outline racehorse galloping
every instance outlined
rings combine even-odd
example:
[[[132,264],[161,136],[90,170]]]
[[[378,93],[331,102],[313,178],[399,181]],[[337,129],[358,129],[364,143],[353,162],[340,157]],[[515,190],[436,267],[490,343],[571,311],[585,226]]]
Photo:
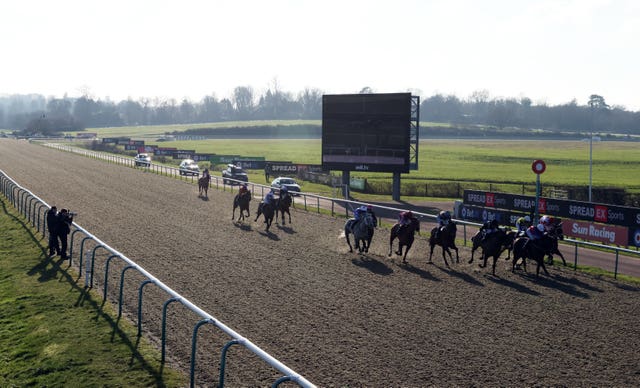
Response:
[[[552,248],[554,239],[546,235],[538,240],[531,240],[527,237],[518,237],[513,244],[513,259],[512,272],[515,272],[517,259],[522,259],[522,265],[525,272],[526,272],[526,259],[528,258],[536,261],[537,265],[536,272],[536,277],[539,277],[540,268],[542,268],[547,276],[550,276],[545,266],[544,261],[545,254]]]
[[[451,260],[453,261],[452,254],[449,248],[453,249],[456,253],[456,263],[459,263],[458,249],[455,244],[457,229],[455,222],[450,221],[447,225],[443,226],[441,230],[437,233],[439,226],[432,229],[429,241],[430,247],[430,252],[429,261],[430,263],[435,246],[437,245],[441,246],[444,261],[446,266],[449,267],[445,253],[448,253]]]
[[[238,221],[243,221],[245,217],[245,211],[246,213],[246,217],[250,217],[249,204],[252,198],[251,191],[246,191],[243,193],[237,193],[234,199],[233,206],[232,221],[235,217],[235,212],[236,208],[240,207],[240,212],[239,216]]]
[[[359,253],[368,252],[371,242],[375,225],[373,218],[370,213],[364,213],[362,220],[357,221],[353,218],[346,221],[344,228],[344,233],[351,253],[353,249],[349,238],[349,234],[353,234],[355,247],[358,249]]]
[[[411,220],[410,224],[402,226],[399,224],[394,225],[391,230],[390,235],[390,241],[389,239],[390,248],[388,256],[391,256],[393,248],[393,243],[396,238],[398,239],[399,243],[398,251],[396,251],[396,255],[403,255],[403,262],[406,263],[406,256],[414,241],[415,236],[414,235],[416,231],[420,232],[420,223],[417,218],[413,217]],[[403,247],[407,247],[406,248],[403,254]]]
[[[210,175],[204,175],[198,179],[199,195],[200,196],[202,196],[204,192],[204,195],[204,196],[208,198],[208,190],[211,178]]]
[[[501,229],[502,232],[505,233],[508,238],[505,238],[502,243],[500,254],[506,249],[508,253],[506,260],[509,260],[512,249],[514,239],[516,236],[516,232],[509,230],[506,231]],[[477,249],[482,247],[483,239],[483,231],[478,231],[471,239],[472,243],[471,256],[469,263],[473,262],[474,254]]]
[[[482,268],[486,267],[487,261],[489,257],[493,258],[492,274],[495,276],[495,271],[497,259],[504,250],[506,245],[508,245],[508,239],[510,238],[504,230],[498,228],[498,230],[488,235],[483,242],[481,234],[476,234],[473,239],[474,248],[481,247],[483,252],[482,259],[483,263],[478,266]],[[469,263],[470,265],[473,261],[473,252]]]
[[[286,225],[285,216],[285,212],[289,218],[289,223],[291,223],[291,219],[290,208],[293,202],[291,194],[287,192],[285,193],[281,192],[281,197],[277,200],[276,205],[276,209],[275,213],[276,223],[278,223],[278,213],[282,214],[281,215],[283,225]]]
[[[266,231],[269,231],[269,229],[272,223],[274,217],[275,211],[275,209],[273,205],[262,202],[263,203],[260,203],[257,210],[257,214],[256,218],[254,222],[257,221],[260,216],[260,215],[264,215],[264,217],[266,225]]]

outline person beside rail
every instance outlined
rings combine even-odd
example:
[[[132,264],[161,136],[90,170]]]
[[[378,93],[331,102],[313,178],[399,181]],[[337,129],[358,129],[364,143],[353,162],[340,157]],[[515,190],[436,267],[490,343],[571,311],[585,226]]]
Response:
[[[49,232],[48,247],[49,245],[49,256],[53,257],[60,254],[60,246],[58,238],[58,212],[56,206],[52,206],[50,210],[48,210],[46,216],[47,228]]]

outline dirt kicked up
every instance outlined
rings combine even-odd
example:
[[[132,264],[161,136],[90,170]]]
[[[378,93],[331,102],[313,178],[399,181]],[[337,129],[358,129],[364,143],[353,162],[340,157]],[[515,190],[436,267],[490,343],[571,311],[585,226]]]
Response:
[[[78,212],[75,221],[136,262],[178,292],[319,386],[550,386],[640,386],[640,367],[636,350],[640,348],[640,288],[616,281],[584,275],[565,268],[550,267],[550,278],[509,272],[511,263],[500,258],[496,277],[490,275],[490,270],[467,264],[469,249],[460,249],[461,263],[445,268],[438,249],[433,264],[427,264],[428,246],[424,233],[415,241],[405,266],[398,257],[387,257],[389,230],[377,229],[369,255],[349,254],[347,244],[340,236],[345,220],[293,209],[291,225],[273,225],[267,234],[261,221],[231,222],[233,193],[210,190],[208,200],[200,198],[195,184],[54,150],[12,139],[0,139],[0,169],[49,203]],[[226,383],[230,386],[270,385],[278,375],[242,348],[233,348],[228,362]],[[200,385],[213,385],[217,379],[220,346],[229,340],[212,329],[200,333],[197,377]],[[169,351],[173,362],[187,368],[194,317],[174,307],[170,311]],[[155,312],[167,296],[149,289],[145,297],[144,329],[149,336],[159,337],[159,314]],[[135,319],[137,285],[127,285],[126,311]],[[255,199],[250,205],[253,217],[258,203]]]

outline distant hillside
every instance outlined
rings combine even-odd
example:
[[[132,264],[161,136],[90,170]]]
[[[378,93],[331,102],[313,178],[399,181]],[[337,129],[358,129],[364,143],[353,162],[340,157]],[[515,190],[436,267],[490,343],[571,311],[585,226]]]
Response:
[[[589,137],[589,133],[567,132],[514,128],[501,128],[475,125],[461,126],[430,125],[420,127],[420,139],[437,138],[472,138],[485,139],[489,138],[502,139],[536,139],[559,140],[578,140]],[[300,139],[320,139],[322,135],[322,129],[320,124],[300,124],[286,125],[279,124],[275,125],[244,126],[197,128],[171,132],[169,134],[182,136],[186,135],[203,136],[207,138],[220,139],[247,138],[257,139],[265,138]],[[640,136],[620,135],[609,133],[597,133],[596,135],[603,140],[621,140],[640,141]]]

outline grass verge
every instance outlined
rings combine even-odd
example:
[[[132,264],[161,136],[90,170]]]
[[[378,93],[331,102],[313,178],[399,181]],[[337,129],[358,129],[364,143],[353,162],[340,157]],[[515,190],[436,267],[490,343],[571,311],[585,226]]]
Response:
[[[188,376],[168,368],[161,368],[160,353],[142,338],[138,338],[136,328],[129,322],[112,320],[117,314],[109,304],[102,305],[102,298],[76,283],[78,276],[68,264],[58,258],[48,259],[45,241],[31,228],[4,197],[0,197],[0,349],[0,387],[43,386],[75,386],[80,387],[115,386],[154,386],[163,387],[184,386],[188,384]]]

